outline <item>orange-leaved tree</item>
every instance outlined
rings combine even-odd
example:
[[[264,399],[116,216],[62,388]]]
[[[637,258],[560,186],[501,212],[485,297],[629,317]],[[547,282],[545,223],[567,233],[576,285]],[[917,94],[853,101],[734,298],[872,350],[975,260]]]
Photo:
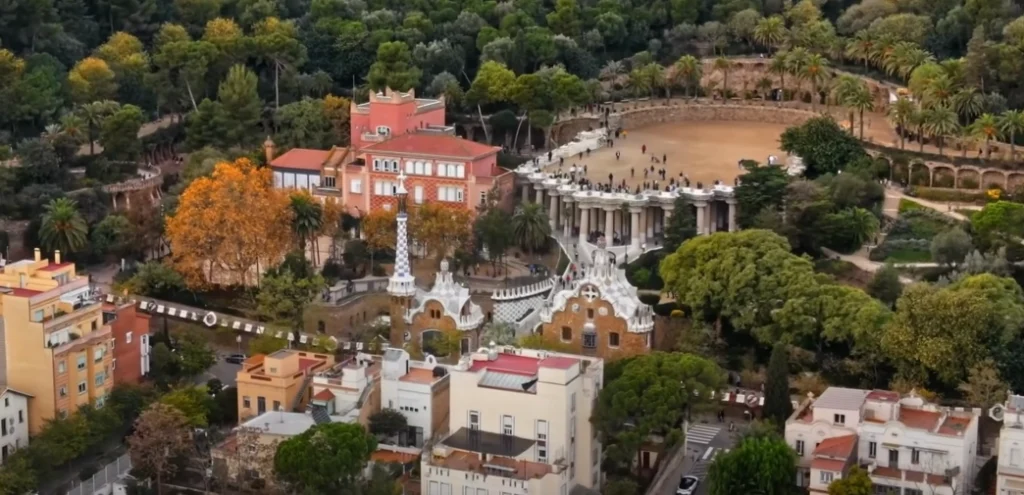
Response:
[[[372,272],[374,253],[379,250],[396,247],[397,227],[397,213],[393,211],[378,209],[372,211],[363,218],[362,223],[362,230],[367,247],[370,254],[370,264]]]
[[[258,283],[260,271],[280,261],[292,244],[293,236],[291,226],[292,215],[287,194],[273,187],[271,169],[255,167],[248,159],[241,158],[233,162],[223,162],[216,165],[212,176],[196,179],[182,193],[177,210],[167,221],[167,233],[175,266],[182,273],[190,287],[201,288],[214,284],[245,284]]]
[[[470,249],[472,245],[472,213],[467,209],[438,202],[429,202],[413,210],[410,216],[410,233],[412,238],[421,245],[428,256],[434,256],[438,262],[458,248]]]

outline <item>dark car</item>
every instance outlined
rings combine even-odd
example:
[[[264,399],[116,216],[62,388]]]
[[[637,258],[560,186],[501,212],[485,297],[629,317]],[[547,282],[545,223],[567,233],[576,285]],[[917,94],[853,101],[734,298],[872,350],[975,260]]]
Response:
[[[245,354],[235,353],[229,355],[225,357],[225,361],[229,363],[238,364],[242,364],[247,358]]]
[[[696,477],[692,476],[685,476],[681,478],[679,486],[676,491],[676,495],[695,495],[700,480]]]

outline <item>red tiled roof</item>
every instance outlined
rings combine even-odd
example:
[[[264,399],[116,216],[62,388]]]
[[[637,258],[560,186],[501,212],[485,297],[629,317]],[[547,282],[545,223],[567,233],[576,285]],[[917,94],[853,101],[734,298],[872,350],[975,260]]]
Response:
[[[847,462],[843,460],[817,458],[812,460],[811,465],[811,469],[818,469],[826,471],[839,472],[843,472]]]
[[[931,431],[937,426],[941,416],[938,412],[927,411],[905,407],[900,407],[899,421],[908,427]]]
[[[535,375],[538,371],[540,360],[536,358],[525,356],[520,356],[509,354],[499,353],[495,360],[475,360],[469,370],[473,372],[485,370],[525,375]]]
[[[11,288],[8,294],[16,297],[20,297],[29,298],[42,293],[42,291],[20,288]]]
[[[313,399],[319,400],[323,400],[325,401],[334,399],[335,395],[328,389],[324,389],[314,395]]]
[[[547,357],[539,362],[539,367],[562,369],[569,369],[580,361],[577,359],[565,357]]]
[[[966,417],[948,416],[940,427],[938,431],[939,434],[958,436],[964,434],[972,419]]]
[[[819,457],[841,459],[847,459],[852,455],[857,443],[858,435],[846,435],[843,436],[827,438],[820,442],[814,450],[812,455]]]
[[[330,150],[322,150],[294,148],[272,160],[270,166],[275,167],[319,171],[331,152]]]
[[[64,262],[60,263],[51,263],[44,267],[39,268],[40,271],[55,271],[62,268],[73,265],[73,263],[69,262]]]
[[[318,364],[324,362],[316,359],[309,359],[299,358],[299,371],[305,371],[314,366]]]
[[[894,402],[899,401],[900,395],[896,392],[880,390],[873,390],[868,394],[867,399],[872,400],[890,402]]]
[[[433,156],[468,159],[472,159],[497,153],[500,148],[487,145],[458,137],[447,135],[411,133],[396,136],[381,142],[371,144],[365,147],[360,151],[371,153],[396,153],[414,155]]]

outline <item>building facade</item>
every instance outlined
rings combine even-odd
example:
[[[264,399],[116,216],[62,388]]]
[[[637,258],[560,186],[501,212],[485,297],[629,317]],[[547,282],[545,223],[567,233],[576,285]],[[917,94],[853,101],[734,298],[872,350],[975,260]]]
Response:
[[[19,449],[29,444],[29,429],[28,425],[30,396],[26,394],[10,388],[0,388],[0,465],[4,464],[9,456]]]
[[[969,493],[974,482],[978,444],[978,413],[941,407],[926,402],[913,392],[904,398],[896,392],[829,387],[818,399],[811,397],[798,407],[786,424],[785,435],[788,444],[796,450],[798,458],[797,484],[815,493],[826,493],[831,482],[844,476],[853,464],[865,466],[874,484],[874,493],[884,495],[951,495]]]
[[[451,368],[451,390],[450,433],[425,452],[421,462],[421,489],[424,494],[551,494],[566,495],[576,486],[595,489],[601,486],[601,446],[589,420],[602,380],[604,363],[601,359],[559,354],[536,350],[485,348],[462,358],[458,365]]]
[[[1024,495],[1024,396],[1011,394],[1004,405],[998,405],[992,408],[989,413],[992,418],[1003,422],[998,444],[997,486],[996,495]]]
[[[73,263],[61,262],[60,253],[56,251],[54,263],[42,258],[37,248],[34,259],[8,263],[0,269],[0,313],[2,317],[1,336],[7,385],[30,396],[29,419],[30,434],[38,433],[47,420],[64,416],[87,404],[103,405],[112,387],[112,328],[103,321],[102,303],[86,277],[77,274]]]
[[[309,386],[314,374],[329,368],[335,363],[332,355],[287,349],[283,349],[268,355],[259,354],[246,359],[237,375],[238,405],[239,424],[250,418],[261,415],[269,411],[280,411],[287,412],[304,409],[310,400]]]
[[[268,139],[264,146],[268,161],[273,169],[275,185],[281,188],[308,190],[314,196],[342,201],[353,215],[358,216],[375,208],[395,208],[398,173],[403,172],[408,176],[407,187],[413,204],[440,202],[472,209],[483,203],[488,192],[495,188],[504,192],[502,196],[511,205],[515,174],[496,165],[499,148],[456,137],[453,127],[445,125],[445,103],[443,99],[417,98],[413,91],[403,93],[390,90],[380,93],[371,93],[369,102],[351,105],[350,148],[335,147],[330,150],[292,149],[277,157],[274,143]]]
[[[412,360],[408,352],[393,348],[385,351],[381,379],[381,407],[398,411],[406,417],[409,429],[398,437],[399,445],[405,446],[422,447],[437,432],[447,430],[447,424],[450,412],[450,375],[446,367],[439,365],[433,356],[426,356],[424,361]]]
[[[113,357],[111,366],[115,383],[123,383],[138,384],[150,371],[150,344],[149,339],[150,315],[138,312],[134,303],[127,302],[123,303],[104,303],[104,319],[111,328],[113,351]]]
[[[568,347],[569,352],[589,356],[596,356],[608,360],[648,353],[651,349],[654,324],[654,309],[638,300],[637,289],[626,280],[625,271],[616,267],[609,252],[600,247],[592,255],[594,262],[579,274],[579,278],[567,284],[556,285],[554,297],[541,308],[540,315],[542,325],[539,331],[545,340],[561,347]]]

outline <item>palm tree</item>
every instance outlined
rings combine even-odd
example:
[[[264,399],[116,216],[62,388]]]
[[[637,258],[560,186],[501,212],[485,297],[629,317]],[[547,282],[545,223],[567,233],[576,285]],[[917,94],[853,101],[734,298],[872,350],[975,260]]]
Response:
[[[691,55],[686,55],[679,58],[673,66],[674,68],[673,72],[683,84],[687,96],[689,96],[690,89],[700,80],[702,69],[702,64],[700,60]],[[696,91],[694,91],[693,96],[696,97]]]
[[[959,123],[956,111],[947,105],[936,105],[925,111],[925,118],[927,130],[936,140],[939,150],[939,154],[942,155],[946,137],[957,134],[959,130]]]
[[[953,81],[947,75],[943,74],[929,81],[925,91],[925,95],[921,102],[927,106],[946,104],[953,96],[956,90]]]
[[[920,48],[917,44],[905,41],[901,41],[892,46],[892,50],[888,52],[883,61],[883,67],[888,75],[898,75],[903,78],[906,79],[915,68],[925,63],[933,62],[935,60],[930,53]]]
[[[954,59],[944,59],[940,64],[940,65],[949,78],[957,85],[962,85],[966,77],[966,63],[964,58]]]
[[[1024,132],[1024,112],[1017,110],[1009,110],[1002,113],[998,119],[999,128],[1003,136],[1007,137],[1010,147],[1010,159],[1015,161],[1015,138],[1018,133]]]
[[[871,46],[870,61],[875,65],[881,68],[892,52],[897,41],[895,38],[889,35],[883,35],[874,41]]]
[[[817,88],[828,79],[829,75],[827,71],[828,65],[828,61],[820,55],[815,53],[809,56],[801,72],[801,77],[808,80],[812,86],[812,97],[811,101],[812,107],[812,111],[815,110],[817,102],[820,96]]]
[[[847,106],[849,110],[850,131],[851,135],[853,134],[854,118],[854,109],[847,104],[853,94],[859,91],[862,81],[858,78],[852,75],[846,74],[837,79],[833,85],[832,94],[838,104]]]
[[[915,128],[920,147],[919,148],[919,152],[923,153],[925,128],[927,121],[925,117],[925,113],[920,106],[916,106],[913,112],[910,116],[908,123]]]
[[[854,244],[858,246],[862,245],[878,231],[879,227],[879,220],[869,211],[863,208],[854,208],[848,212],[850,222],[848,225]]]
[[[781,51],[776,53],[768,67],[768,72],[775,75],[778,75],[780,80],[780,87],[782,94],[780,100],[785,101],[785,76],[788,72],[788,68],[789,64],[788,59],[788,52]]]
[[[964,121],[970,121],[974,118],[982,113],[983,105],[983,97],[979,91],[973,87],[968,87],[959,89],[952,97],[952,104],[958,115]]]
[[[62,133],[70,138],[77,143],[82,143],[86,138],[86,124],[81,117],[73,113],[67,113],[60,117],[60,122]]]
[[[905,149],[905,139],[906,131],[913,115],[916,110],[916,106],[913,101],[905,97],[901,97],[888,109],[888,115],[891,122],[897,127],[900,138],[900,150]]]
[[[809,56],[809,52],[804,47],[798,47],[791,50],[786,57],[786,65],[788,73],[793,76],[793,78],[800,82],[803,78],[803,70],[806,65]],[[799,86],[794,92],[795,98],[799,93]]]
[[[293,215],[292,222],[292,229],[296,236],[300,252],[305,253],[306,241],[309,240],[313,253],[313,262],[318,263],[317,256],[318,252],[316,239],[317,233],[321,230],[323,223],[323,206],[307,194],[298,193],[290,195],[290,209]]]
[[[862,30],[857,32],[847,45],[845,52],[846,57],[855,60],[862,61],[866,70],[871,59],[871,56],[875,42],[870,31],[866,30]]]
[[[729,90],[728,79],[729,71],[731,64],[727,58],[723,57],[718,57],[714,62],[713,66],[714,70],[723,72],[723,87],[722,92],[723,100],[723,104],[728,102],[728,96]]]
[[[87,136],[90,146],[90,155],[95,155],[95,142],[99,128],[105,118],[111,114],[116,112],[120,106],[117,102],[108,100],[97,101],[81,105],[75,110],[87,127]]]
[[[844,104],[851,109],[857,110],[859,117],[859,123],[860,139],[864,141],[864,112],[874,110],[874,100],[866,84],[861,81],[861,84],[857,91],[850,94]]]
[[[66,253],[76,252],[85,246],[87,242],[88,227],[85,220],[78,211],[77,202],[69,198],[59,198],[50,201],[44,208],[45,212],[42,217],[39,233],[39,237],[45,248],[50,251],[60,250]]]
[[[787,33],[784,19],[778,15],[774,15],[769,17],[761,19],[756,25],[753,33],[754,39],[757,43],[767,48],[769,52],[781,45],[785,38]]]
[[[767,77],[762,77],[756,83],[755,87],[765,101],[768,101],[770,96],[769,94],[772,88],[773,84],[771,78]]]
[[[535,249],[543,247],[546,243],[548,237],[551,233],[551,228],[546,210],[539,203],[526,203],[517,209],[512,219],[512,227],[513,237],[518,244],[529,252],[531,256]]]
[[[614,86],[618,85],[621,86],[623,81],[623,77],[625,70],[624,64],[620,61],[615,61],[613,60],[606,63],[606,64],[601,70],[598,77],[600,81],[609,83]]]
[[[996,118],[992,115],[988,113],[984,113],[975,120],[971,125],[971,133],[978,138],[984,140],[986,158],[990,157],[990,142],[998,136],[999,132],[999,126]]]

